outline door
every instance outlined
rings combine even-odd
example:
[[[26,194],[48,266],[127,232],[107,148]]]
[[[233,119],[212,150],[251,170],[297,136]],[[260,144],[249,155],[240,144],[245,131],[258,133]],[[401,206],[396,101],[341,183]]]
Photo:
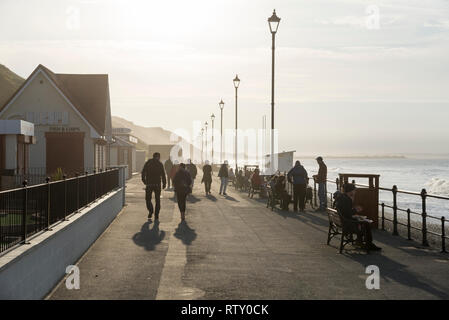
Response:
[[[63,133],[57,132],[46,132],[46,163],[47,175],[53,175],[60,167],[64,173],[72,176],[76,173],[84,173],[84,132]]]

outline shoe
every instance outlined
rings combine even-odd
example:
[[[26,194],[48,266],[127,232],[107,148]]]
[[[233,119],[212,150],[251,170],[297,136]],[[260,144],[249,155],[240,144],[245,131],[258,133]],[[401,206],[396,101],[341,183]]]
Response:
[[[227,196],[227,194],[225,193],[222,194],[225,196]]]

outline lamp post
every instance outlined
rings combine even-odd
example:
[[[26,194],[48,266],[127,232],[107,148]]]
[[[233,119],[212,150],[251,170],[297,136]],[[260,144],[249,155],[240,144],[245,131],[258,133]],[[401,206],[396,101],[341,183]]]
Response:
[[[238,121],[237,123],[238,117],[237,106],[238,106],[237,102],[238,98],[238,88],[240,83],[240,79],[239,79],[237,74],[235,78],[233,81],[235,89],[235,172],[239,172],[238,171],[237,157],[238,159],[237,151],[238,153],[237,144],[238,139],[237,135]]]
[[[281,19],[276,15],[276,11],[274,9],[272,16],[268,18],[268,22],[272,36],[272,77],[271,100],[271,147],[270,166],[272,173],[274,170],[274,83],[275,77],[274,79],[275,69],[275,36]]]
[[[214,125],[215,115],[213,114],[211,115],[212,127],[212,151],[211,162],[213,166],[214,158]]]
[[[201,131],[201,163],[204,163],[204,128],[202,128]]]
[[[205,160],[208,160],[208,135],[207,133],[208,123],[206,120],[205,124],[206,136],[206,149]]]
[[[220,136],[220,140],[221,144],[220,149],[220,165],[223,161],[222,162],[223,146],[223,115],[224,103],[222,99],[219,104],[219,105],[221,112],[221,119]]]

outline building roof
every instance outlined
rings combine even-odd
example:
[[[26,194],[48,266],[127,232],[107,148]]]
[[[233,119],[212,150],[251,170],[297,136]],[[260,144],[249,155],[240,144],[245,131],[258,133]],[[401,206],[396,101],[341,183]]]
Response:
[[[131,148],[135,147],[135,145],[129,142],[124,140],[123,138],[116,136],[113,137],[114,140],[116,140],[112,143],[111,144],[112,148],[113,146],[126,147],[131,147]]]
[[[0,108],[0,112],[8,105],[34,75],[40,70],[44,72],[64,95],[100,135],[105,135],[108,127],[107,122],[110,117],[108,74],[57,74],[40,64],[22,85],[4,105]]]

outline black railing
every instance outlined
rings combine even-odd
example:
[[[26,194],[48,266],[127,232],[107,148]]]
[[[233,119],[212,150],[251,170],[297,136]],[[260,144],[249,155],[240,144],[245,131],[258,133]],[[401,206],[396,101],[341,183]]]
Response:
[[[380,228],[386,230],[385,221],[391,223],[392,228],[391,233],[396,236],[399,235],[399,227],[403,227],[407,234],[407,240],[419,240],[413,239],[413,235],[420,234],[420,240],[423,246],[429,246],[428,235],[432,236],[440,240],[441,244],[441,252],[447,253],[446,246],[446,240],[449,239],[448,225],[444,216],[440,217],[429,215],[427,211],[428,199],[433,199],[449,201],[449,197],[440,196],[440,195],[427,194],[426,188],[420,192],[416,192],[398,189],[396,185],[391,188],[387,188],[379,187],[379,190],[385,192],[391,192],[391,205],[384,202],[379,202]],[[406,195],[419,197],[421,205],[419,209],[403,208],[399,206],[398,195]],[[326,180],[336,186],[336,190],[340,190],[340,182],[338,178],[335,181],[331,180]],[[333,206],[333,192],[327,191],[330,206]],[[317,200],[317,184],[314,182],[314,193],[315,203]],[[368,185],[362,184],[358,184],[352,181],[357,187],[369,187]],[[391,217],[386,217],[388,212]],[[419,219],[412,219],[413,216]],[[415,233],[412,232],[414,229]]]
[[[50,182],[50,178],[46,178],[46,183],[32,186],[28,186],[27,181],[22,182],[24,187],[0,192],[0,253],[10,249],[17,245],[26,243],[29,238],[42,231],[51,230],[51,226],[67,219],[73,214],[77,213],[80,209],[89,205],[108,193],[117,189],[121,185],[119,170],[118,168],[98,172],[88,173],[71,178],[63,177],[61,181]]]

